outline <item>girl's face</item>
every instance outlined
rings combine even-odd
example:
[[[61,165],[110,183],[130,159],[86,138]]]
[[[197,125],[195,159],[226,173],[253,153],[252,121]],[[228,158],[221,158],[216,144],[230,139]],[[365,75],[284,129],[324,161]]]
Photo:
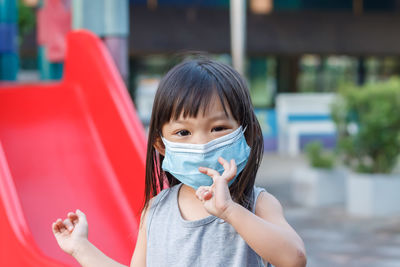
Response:
[[[197,117],[188,117],[184,118],[182,114],[177,120],[171,120],[167,123],[163,125],[162,130],[163,137],[169,141],[194,144],[204,144],[224,135],[231,133],[239,127],[239,123],[234,119],[229,109],[229,105],[225,104],[227,115],[225,112],[218,96],[210,98],[212,99],[206,111],[204,113],[201,109],[198,113]],[[155,143],[155,148],[164,156],[164,148],[161,140]]]

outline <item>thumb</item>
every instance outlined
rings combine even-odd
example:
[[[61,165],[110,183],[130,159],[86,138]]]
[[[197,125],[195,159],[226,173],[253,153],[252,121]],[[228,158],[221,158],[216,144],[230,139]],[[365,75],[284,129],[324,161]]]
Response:
[[[76,210],[76,214],[77,214],[79,219],[81,220],[85,220],[86,222],[86,216],[83,212],[78,209]]]

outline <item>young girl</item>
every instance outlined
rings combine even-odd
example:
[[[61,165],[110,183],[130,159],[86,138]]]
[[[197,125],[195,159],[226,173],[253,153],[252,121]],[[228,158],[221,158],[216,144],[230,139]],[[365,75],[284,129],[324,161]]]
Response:
[[[262,159],[263,141],[259,124],[255,116],[245,81],[236,71],[227,65],[204,58],[182,62],[169,71],[161,81],[155,97],[149,131],[146,168],[146,179],[145,200],[137,242],[130,266],[238,266],[263,266],[272,264],[277,267],[296,266],[306,266],[304,243],[284,218],[281,206],[277,199],[263,189],[254,186],[257,171]],[[53,232],[61,248],[74,257],[83,266],[123,266],[106,256],[89,242],[87,238],[88,227],[85,215],[77,209],[76,213],[70,212],[65,220],[58,219],[52,226]]]

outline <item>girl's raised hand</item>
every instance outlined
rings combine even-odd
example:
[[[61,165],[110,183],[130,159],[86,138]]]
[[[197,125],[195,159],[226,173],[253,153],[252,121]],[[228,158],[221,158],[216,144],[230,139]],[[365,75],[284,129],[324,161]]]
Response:
[[[236,175],[237,169],[236,163],[233,159],[229,162],[221,157],[217,160],[224,167],[224,171],[222,175],[217,171],[213,169],[204,167],[199,167],[199,171],[209,176],[213,179],[213,184],[210,186],[201,186],[197,189],[196,194],[197,198],[203,202],[204,206],[209,213],[222,219],[226,220],[227,212],[231,206],[234,203],[231,197],[228,184]]]
[[[86,241],[88,236],[88,226],[85,214],[78,209],[75,213],[70,211],[67,215],[67,217],[63,222],[60,218],[55,222],[53,222],[52,227],[53,233],[61,249],[68,254],[73,255],[77,250],[83,241]]]

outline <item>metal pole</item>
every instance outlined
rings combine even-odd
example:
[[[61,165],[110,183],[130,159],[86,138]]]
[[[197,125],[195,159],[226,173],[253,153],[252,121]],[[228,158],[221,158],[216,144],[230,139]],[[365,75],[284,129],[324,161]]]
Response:
[[[246,0],[230,0],[230,21],[231,43],[231,50],[233,66],[240,74],[244,74],[245,47],[246,33]]]

